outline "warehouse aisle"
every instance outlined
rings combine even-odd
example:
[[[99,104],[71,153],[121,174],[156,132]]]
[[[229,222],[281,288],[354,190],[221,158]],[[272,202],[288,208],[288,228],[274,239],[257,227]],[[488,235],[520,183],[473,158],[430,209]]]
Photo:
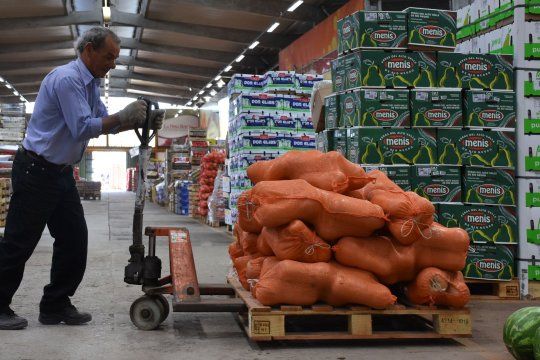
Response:
[[[43,287],[48,281],[52,249],[51,235],[45,234],[28,263],[22,286],[14,300],[14,309],[30,321],[27,330],[12,332],[0,332],[0,359],[157,359],[290,359],[294,357],[301,359],[382,359],[386,358],[415,359],[510,359],[501,340],[501,331],[504,320],[512,311],[527,304],[522,302],[472,302],[474,338],[457,343],[450,341],[383,342],[279,343],[258,345],[248,342],[232,314],[173,314],[158,331],[147,332],[139,331],[130,323],[129,306],[141,293],[139,287],[125,285],[123,281],[123,270],[128,258],[128,247],[130,243],[134,197],[132,193],[105,193],[101,201],[85,201],[84,205],[90,234],[88,266],[85,278],[73,302],[83,310],[92,312],[94,319],[89,325],[77,327],[61,326],[46,327],[37,322],[38,305]],[[229,261],[226,247],[232,238],[223,231],[211,228],[189,218],[172,214],[154,204],[147,204],[145,211],[145,224],[185,226],[190,229],[200,282],[223,282],[229,268]],[[168,272],[166,238],[158,241],[158,254],[164,261],[164,273]]]

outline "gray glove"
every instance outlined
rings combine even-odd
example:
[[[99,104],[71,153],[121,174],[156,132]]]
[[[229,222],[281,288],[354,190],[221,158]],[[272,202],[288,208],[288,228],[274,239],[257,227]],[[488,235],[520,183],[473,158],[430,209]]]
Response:
[[[162,127],[165,114],[165,110],[163,109],[155,109],[157,110],[152,110],[150,116],[150,128],[153,130],[160,130]]]
[[[129,104],[122,110],[118,113],[120,121],[122,127],[134,128],[140,124],[143,124],[146,118],[147,105],[145,101],[141,100],[137,100]]]

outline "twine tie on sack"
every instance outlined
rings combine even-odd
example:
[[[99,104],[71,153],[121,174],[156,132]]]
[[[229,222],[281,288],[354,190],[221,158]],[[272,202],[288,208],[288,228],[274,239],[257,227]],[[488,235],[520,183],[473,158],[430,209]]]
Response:
[[[417,228],[421,236],[425,239],[430,239],[433,235],[433,233],[429,224],[427,224],[419,222],[412,218],[408,219],[402,224],[400,232],[402,237],[408,237],[412,232],[415,226]],[[425,235],[419,225],[421,225],[425,226],[426,230],[429,230],[429,236]],[[412,223],[412,225],[408,231],[403,230],[407,224]]]
[[[315,251],[315,247],[318,247],[324,249],[330,249],[331,247],[330,245],[325,243],[326,244],[313,244],[309,246],[305,249],[305,254],[309,256],[313,255]]]

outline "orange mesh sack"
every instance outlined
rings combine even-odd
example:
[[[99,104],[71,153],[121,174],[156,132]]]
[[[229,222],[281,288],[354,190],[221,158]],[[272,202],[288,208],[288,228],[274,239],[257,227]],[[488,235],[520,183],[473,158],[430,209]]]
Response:
[[[271,228],[285,225],[297,219],[313,226],[317,235],[326,241],[332,243],[344,236],[368,236],[385,225],[386,218],[383,211],[379,206],[364,200],[356,199],[340,194],[319,189],[312,186],[304,180],[284,180],[282,181],[263,181],[253,187],[250,194],[252,211],[256,222]]]
[[[244,255],[242,248],[238,241],[234,241],[229,245],[228,250],[229,254],[231,259],[233,260],[239,257]]]
[[[246,273],[248,261],[252,259],[252,255],[245,255],[247,256],[242,256],[237,258],[233,260],[233,265],[237,273],[239,281],[246,290],[250,290],[249,282],[248,284]]]
[[[377,308],[384,308],[394,303],[396,299],[391,293],[389,289],[377,281],[374,276],[366,272],[356,269],[344,267],[334,262],[326,263],[304,263],[291,260],[284,260],[274,265],[265,272],[261,273],[260,279],[255,286],[254,291],[255,297],[264,305],[290,304],[295,305],[312,305],[319,301],[335,306],[340,306],[348,304],[359,304]]]
[[[287,259],[310,263],[317,262],[326,262],[330,261],[332,254],[330,246],[315,234],[316,233],[299,220],[295,220],[288,225],[278,228],[263,228],[261,235],[269,245],[278,259],[283,260]]]
[[[247,173],[252,182],[256,184],[262,181],[288,180],[301,179],[305,180],[312,185],[318,188],[329,191],[342,193],[361,188],[372,180],[366,174],[362,167],[350,162],[341,154],[335,151],[324,153],[317,150],[310,150],[308,151],[290,151],[276,159],[257,162],[248,167]]]
[[[470,293],[468,288],[460,271],[452,272],[445,271],[435,268],[426,268],[419,273],[415,280],[406,286],[406,294],[408,299],[413,303],[421,305],[442,305],[457,308],[462,308],[470,301]]]
[[[260,254],[264,256],[274,256],[274,253],[272,249],[269,245],[265,235],[263,231],[258,237],[257,242],[257,249]]]
[[[341,264],[354,267],[371,272],[384,284],[390,285],[403,281],[412,281],[420,270],[430,267],[435,267],[449,271],[460,271],[465,265],[469,242],[469,237],[465,230],[458,228],[446,228],[434,222],[429,229],[430,237],[421,239],[411,245],[406,246],[394,239],[387,237],[376,237],[360,238],[344,237],[332,248],[336,259]]]
[[[246,277],[248,281],[254,279],[259,279],[263,263],[266,258],[266,257],[262,256],[250,260],[247,262],[246,271]]]
[[[239,197],[237,202],[238,212],[238,223],[242,229],[248,232],[253,233],[259,234],[262,230],[262,226],[254,217],[254,211],[252,199],[252,190],[247,190],[242,193]]]
[[[254,254],[258,252],[257,246],[258,234],[249,233],[240,228],[238,230],[238,241],[242,248],[243,253],[247,255],[250,254]]]
[[[369,200],[372,192],[376,190],[388,190],[392,191],[403,192],[403,190],[391,180],[388,177],[385,173],[379,170],[372,170],[366,174],[372,180],[368,183],[360,190],[353,191],[349,196],[356,197],[363,199]]]

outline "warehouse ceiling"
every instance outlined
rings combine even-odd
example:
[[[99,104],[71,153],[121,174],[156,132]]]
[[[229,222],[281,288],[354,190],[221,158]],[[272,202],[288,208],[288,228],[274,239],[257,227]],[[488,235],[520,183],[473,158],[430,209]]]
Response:
[[[286,11],[296,0],[109,0],[25,0],[17,2],[0,0],[0,76],[10,84],[28,101],[35,101],[42,78],[54,68],[76,58],[75,43],[79,35],[93,26],[106,23],[121,39],[121,50],[116,69],[109,73],[108,85],[102,82],[102,93],[107,86],[109,96],[137,97],[143,95],[155,101],[184,105],[196,96],[200,98],[209,94],[211,90],[219,91],[219,75],[225,80],[233,73],[261,73],[276,66],[279,51],[343,5],[348,0],[306,0],[293,12]],[[13,90],[2,86],[0,90],[0,102],[16,102],[19,98]],[[104,21],[103,6],[110,7],[110,21]],[[281,23],[272,33],[266,31],[275,22]],[[240,54],[246,55],[239,63],[235,61]],[[248,48],[255,41],[261,42],[253,49]],[[227,72],[223,71],[230,64],[234,66]],[[198,94],[204,88],[205,94]]]

